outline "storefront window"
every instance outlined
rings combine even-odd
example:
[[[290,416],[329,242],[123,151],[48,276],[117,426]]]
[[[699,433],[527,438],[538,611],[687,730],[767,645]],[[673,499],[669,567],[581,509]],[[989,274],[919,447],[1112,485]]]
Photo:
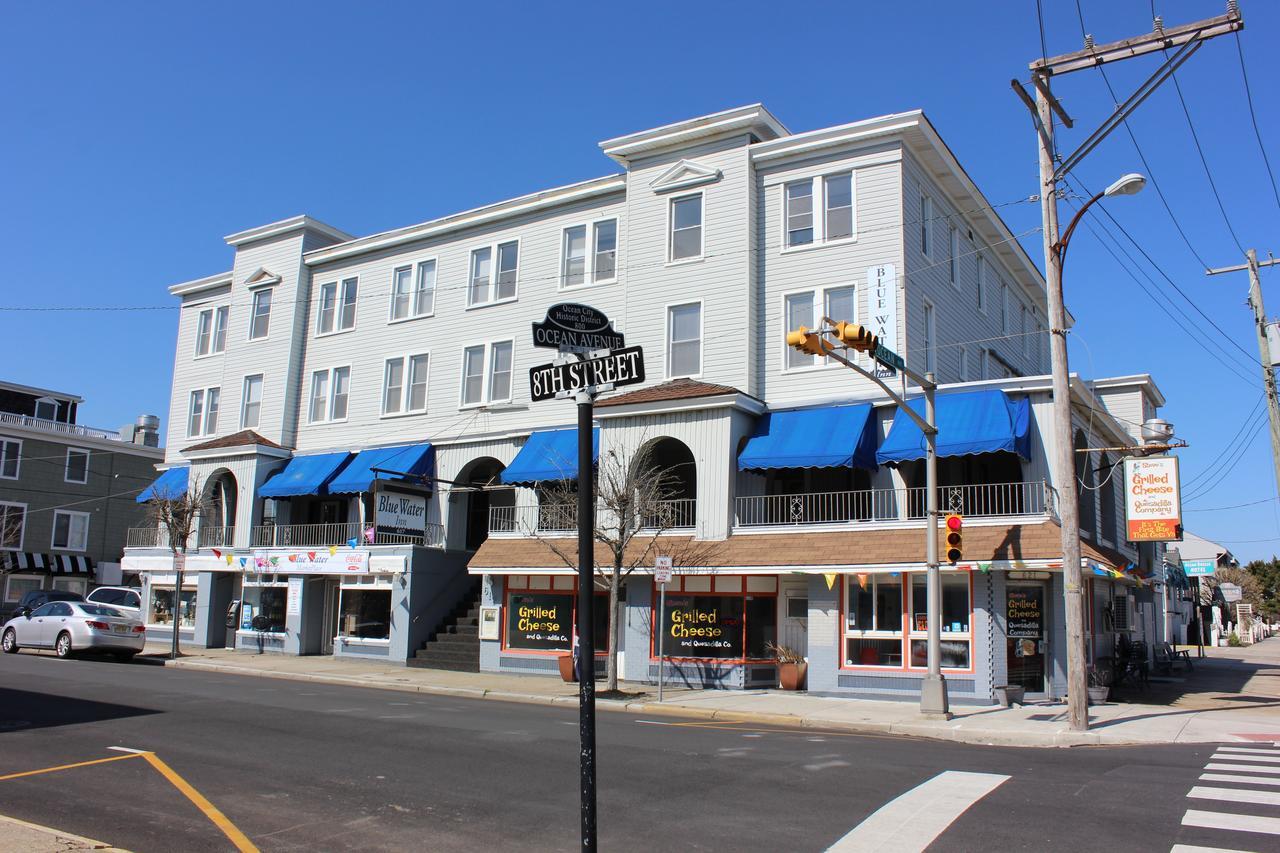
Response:
[[[908,653],[907,666],[911,668],[927,668],[927,573],[914,573],[902,576],[867,575],[861,582],[855,577],[846,577],[845,666],[900,668],[904,666],[904,645]],[[967,669],[971,664],[971,630],[972,608],[968,573],[942,573],[941,626],[941,666],[952,669]],[[907,619],[902,618],[905,591]]]
[[[6,603],[15,603],[20,602],[22,597],[29,591],[42,589],[42,579],[38,577],[30,577],[10,576],[7,580],[5,599]]]
[[[160,587],[152,586],[151,590],[147,622],[156,625],[172,625],[174,618],[174,586]],[[183,587],[179,603],[178,623],[180,627],[194,627],[195,623],[196,599],[197,593],[196,589]]]
[[[87,583],[86,579],[66,578],[55,578],[53,581],[53,589],[58,590],[68,591],[84,595],[86,591]]]
[[[847,592],[845,658],[846,665],[896,667],[902,667],[902,579],[889,575],[865,575],[860,578],[846,577]]]
[[[945,573],[941,574],[941,666],[945,668],[966,669],[970,666],[970,623],[971,613],[969,577],[965,574]],[[911,599],[911,667],[927,668],[927,574],[912,574]]]
[[[339,637],[386,640],[390,638],[391,592],[390,587],[380,588],[365,586],[342,586],[338,633]]]
[[[740,660],[763,659],[770,657],[768,645],[777,640],[777,618],[776,577],[707,576],[673,578],[665,597],[665,609],[656,621],[662,634],[663,653],[666,657],[719,660]],[[659,599],[655,590],[653,610],[658,611]],[[653,655],[657,654],[658,638],[654,636]]]
[[[506,614],[504,648],[516,650],[567,652],[572,650],[573,637],[576,631],[577,605],[576,578],[566,577],[512,576],[507,579]],[[593,628],[596,651],[602,654],[608,649],[608,594],[596,593],[593,605]]]
[[[250,585],[246,584],[243,589],[243,599],[241,615],[241,630],[260,630],[270,632],[284,632],[286,624],[286,611],[288,588],[286,584],[270,585]],[[255,618],[259,616],[264,617],[255,624]]]

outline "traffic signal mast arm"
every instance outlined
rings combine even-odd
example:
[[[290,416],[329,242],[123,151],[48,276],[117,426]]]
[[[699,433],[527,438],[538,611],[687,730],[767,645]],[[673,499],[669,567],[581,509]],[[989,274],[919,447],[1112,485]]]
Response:
[[[811,330],[804,327],[788,333],[787,343],[800,351],[816,355],[826,355],[876,383],[921,430],[924,435],[934,435],[938,430],[911,408],[901,396],[894,391],[879,377],[850,360],[835,350],[852,348],[868,352],[873,358],[878,339],[865,327],[844,321],[837,322],[824,315],[822,328]],[[936,390],[935,383],[907,368],[892,365],[926,392]],[[833,336],[839,343],[835,344],[824,339],[824,335]]]

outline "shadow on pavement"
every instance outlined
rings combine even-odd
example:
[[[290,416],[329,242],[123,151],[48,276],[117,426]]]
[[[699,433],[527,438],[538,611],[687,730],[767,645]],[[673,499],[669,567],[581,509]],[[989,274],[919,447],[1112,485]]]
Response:
[[[118,704],[73,698],[24,690],[0,687],[0,734],[10,731],[52,727],[118,719],[159,713],[153,710]]]
[[[1124,701],[1192,708],[1199,710],[1224,709],[1252,704],[1258,706],[1280,702],[1280,664],[1267,661],[1249,661],[1236,658],[1207,657],[1193,659],[1194,668],[1189,671],[1183,666],[1175,667],[1170,680],[1152,680],[1146,685],[1128,683],[1112,690],[1112,698]]]

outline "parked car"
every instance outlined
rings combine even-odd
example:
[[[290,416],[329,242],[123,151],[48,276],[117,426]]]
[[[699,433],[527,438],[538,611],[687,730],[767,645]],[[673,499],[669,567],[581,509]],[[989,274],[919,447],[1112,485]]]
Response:
[[[86,601],[115,608],[132,617],[141,619],[141,590],[129,587],[103,586],[91,590],[85,598]]]
[[[24,610],[33,610],[51,601],[85,601],[84,596],[78,593],[63,590],[49,589],[40,589],[27,591],[17,604],[0,613],[0,620],[6,620]]]
[[[145,627],[140,620],[109,606],[82,601],[54,600],[32,610],[22,610],[0,628],[0,649],[11,654],[24,647],[53,649],[58,657],[65,658],[77,652],[92,650],[109,651],[120,660],[127,661],[143,649],[145,641]]]

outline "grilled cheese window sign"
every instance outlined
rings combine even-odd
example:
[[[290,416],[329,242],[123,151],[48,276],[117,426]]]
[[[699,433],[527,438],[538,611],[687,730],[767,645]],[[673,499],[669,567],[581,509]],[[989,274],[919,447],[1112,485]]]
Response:
[[[664,652],[674,657],[740,659],[743,655],[743,601],[742,597],[667,595],[662,628],[666,635]]]
[[[571,647],[573,604],[573,596],[566,594],[545,594],[511,593],[507,610],[507,646],[516,649],[555,651],[569,651]]]
[[[1129,542],[1161,541],[1176,541],[1181,539],[1181,505],[1178,460],[1173,456],[1156,456],[1144,458],[1126,458],[1124,462],[1124,477],[1126,533]]]

